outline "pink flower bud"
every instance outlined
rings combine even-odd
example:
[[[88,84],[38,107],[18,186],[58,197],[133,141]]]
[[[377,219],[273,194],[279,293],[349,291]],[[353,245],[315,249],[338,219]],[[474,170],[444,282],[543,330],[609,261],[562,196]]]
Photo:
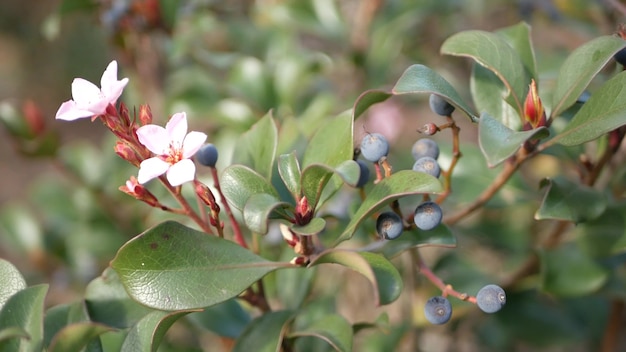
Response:
[[[153,118],[150,106],[148,105],[142,105],[140,106],[139,115],[139,119],[140,123],[142,126],[147,125],[152,123]]]
[[[135,166],[139,166],[140,165],[140,161],[135,152],[129,145],[123,142],[117,141],[115,147],[114,146],[115,153],[123,159],[129,162]]]
[[[304,225],[308,224],[313,216],[313,211],[310,207],[306,196],[303,196],[298,202],[295,207],[295,216],[296,224],[300,225]]]
[[[524,104],[524,113],[525,122],[524,130],[534,129],[546,125],[546,116],[544,108],[540,98],[538,94],[536,82],[533,79],[530,84],[529,91]]]
[[[129,180],[127,180],[125,185],[119,187],[119,190],[129,195],[154,207],[163,207],[158,201],[156,197],[150,192],[137,182],[137,179],[132,175]]]

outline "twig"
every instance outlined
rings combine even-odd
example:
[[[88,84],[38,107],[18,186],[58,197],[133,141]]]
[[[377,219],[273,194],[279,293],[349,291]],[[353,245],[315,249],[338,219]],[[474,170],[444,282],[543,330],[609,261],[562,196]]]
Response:
[[[248,248],[245,239],[242,234],[240,227],[234,216],[226,198],[222,192],[219,181],[218,173],[216,168],[211,167],[211,172],[214,182],[214,186],[218,192],[222,203],[227,214],[232,227],[234,235],[234,239],[238,244],[244,248]]]

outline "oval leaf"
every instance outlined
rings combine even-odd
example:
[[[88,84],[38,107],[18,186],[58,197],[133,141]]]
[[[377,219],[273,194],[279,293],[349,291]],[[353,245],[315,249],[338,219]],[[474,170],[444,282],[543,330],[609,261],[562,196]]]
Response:
[[[614,36],[603,36],[594,39],[574,50],[563,63],[560,69],[552,99],[552,111],[551,115],[555,117],[559,115],[568,108],[574,104],[591,81],[598,73],[613,57],[617,52],[626,46],[626,41]]]
[[[595,139],[608,132],[626,124],[626,88],[626,71],[623,71],[608,81],[590,97],[561,133],[554,137],[550,142],[552,143],[557,142],[563,145],[569,146],[578,145]]]
[[[353,330],[351,324],[343,317],[337,314],[329,314],[315,321],[304,329],[297,330],[289,334],[288,337],[291,338],[303,336],[311,336],[319,338],[330,344],[336,351],[345,352],[352,352],[353,334]]]
[[[23,329],[15,326],[16,327],[3,328],[5,329],[0,330],[0,342],[6,340],[16,338],[24,339],[28,339],[29,337],[28,333]]]
[[[3,259],[0,259],[0,310],[7,300],[14,294],[26,288],[26,283],[23,277],[16,267],[11,263]]]
[[[222,303],[206,308],[201,312],[193,313],[189,314],[188,319],[195,325],[213,332],[220,336],[231,338],[237,338],[251,321],[250,313],[243,309],[237,299],[231,299]],[[297,269],[277,271],[277,273],[289,272]]]
[[[353,120],[349,111],[338,115],[334,118],[330,119],[314,134],[307,147],[303,157],[302,164],[305,169],[310,165],[315,164],[327,165],[331,167],[335,167],[347,160],[352,160],[353,154]]]
[[[626,220],[623,215],[626,214],[626,203],[623,202],[611,205],[598,217],[575,227],[576,240],[581,250],[590,256],[596,258],[608,257],[614,255],[626,252]]]
[[[442,186],[439,180],[427,174],[410,170],[403,170],[393,174],[388,178],[384,179],[369,190],[367,196],[346,227],[343,232],[336,241],[336,243],[350,239],[358,226],[368,217],[391,202],[402,197],[409,195],[432,193],[436,193],[442,191]]]
[[[247,227],[252,231],[261,234],[266,234],[268,231],[268,220],[272,212],[279,207],[286,208],[291,206],[289,203],[283,202],[272,195],[263,193],[264,194],[254,194],[247,201],[243,211],[244,221]]]
[[[158,225],[129,241],[119,250],[111,265],[118,274],[122,283],[132,298],[149,307],[164,310],[176,310],[202,308],[225,301],[236,296],[268,273],[280,267],[289,267],[289,264],[271,262],[260,257],[230,241],[194,230],[172,221],[168,221]]]
[[[518,53],[513,49],[501,35],[484,31],[473,30],[458,33],[448,38],[443,44],[441,48],[441,53],[450,55],[470,57],[478,63],[493,72],[505,85],[509,91],[506,99],[515,109],[521,117],[523,110],[523,102],[526,96],[530,79],[529,75],[525,72],[525,68]]]
[[[234,164],[240,164],[248,166],[267,179],[271,179],[273,165],[276,152],[278,131],[276,125],[270,112],[256,123],[246,132],[240,136],[235,146],[231,163]]]
[[[326,221],[322,218],[318,217],[314,217],[308,224],[302,226],[294,225],[290,226],[290,229],[295,233],[299,235],[314,235],[319,233],[325,229]]]
[[[249,324],[238,340],[233,348],[232,352],[247,352],[251,351],[264,352],[277,352],[281,350],[281,346],[286,330],[286,326],[293,316],[293,312],[289,311],[274,311],[262,315]]]
[[[313,209],[322,204],[322,193],[334,174],[337,174],[341,179],[336,183],[331,183],[335,192],[339,187],[342,181],[353,186],[357,184],[360,173],[360,169],[357,163],[351,159],[345,161],[336,167],[332,167],[328,165],[320,164],[313,164],[306,167],[302,173],[301,185],[303,194],[307,199],[310,205]]]
[[[521,119],[517,111],[504,98],[508,92],[506,88],[502,82],[493,72],[478,64],[474,64],[470,79],[470,88],[474,103],[478,110],[496,118],[505,126],[513,130],[519,130],[522,125]]]
[[[539,128],[527,131],[517,132],[510,129],[497,120],[485,113],[483,113],[479,122],[479,146],[488,163],[489,167],[494,167],[504,161],[517,152],[524,142],[532,138],[545,138],[550,132],[544,127]]]
[[[298,199],[301,195],[301,188],[300,184],[301,172],[299,163],[297,159],[295,151],[293,153],[280,155],[278,159],[278,168],[279,174],[283,182],[289,191],[292,195],[294,199]]]
[[[338,249],[330,249],[322,253],[311,262],[309,266],[313,266],[326,263],[331,263],[343,265],[356,271],[362,274],[371,282],[374,287],[375,297],[379,305],[389,304],[398,298],[401,292],[403,284],[400,275],[394,266],[386,259],[381,255],[368,252],[360,252]]]
[[[80,351],[91,343],[94,343],[95,338],[104,333],[113,330],[112,328],[104,325],[91,322],[81,322],[68,325],[55,335],[51,342],[50,347],[47,351],[52,352]],[[100,343],[97,340],[95,343]]]
[[[143,318],[129,330],[128,334],[125,339],[121,349],[122,352],[155,352],[160,344],[167,331],[176,320],[194,311],[187,310],[187,311],[168,312],[158,311],[154,311]]]
[[[575,244],[567,244],[553,250],[544,250],[540,252],[541,266],[541,277],[542,289],[547,292],[560,296],[579,296],[591,293],[597,290],[605,283],[609,276],[607,271],[584,254],[580,250]]]
[[[247,167],[242,165],[232,165],[225,169],[220,178],[220,183],[221,189],[230,204],[239,211],[243,210],[249,198],[255,194],[268,194],[279,198],[278,194],[274,187],[262,176],[258,173]]]
[[[536,63],[535,56],[531,41],[530,25],[524,22],[517,23],[518,24],[501,29],[495,32],[504,38],[510,46],[516,50],[528,74],[532,77],[536,77]]]
[[[570,221],[576,223],[584,222],[595,218],[601,215],[607,207],[607,200],[604,194],[590,187],[584,185],[571,182],[564,178],[558,178],[554,179],[544,179],[541,183],[541,188],[546,187],[547,189],[540,207],[535,214],[535,220],[552,219]]]
[[[14,294],[8,299],[0,312],[0,331],[9,328],[17,327],[28,333],[29,339],[13,338],[2,341],[0,341],[0,351],[41,351],[43,342],[43,324],[44,300],[48,289],[48,285],[36,285],[24,289]]]

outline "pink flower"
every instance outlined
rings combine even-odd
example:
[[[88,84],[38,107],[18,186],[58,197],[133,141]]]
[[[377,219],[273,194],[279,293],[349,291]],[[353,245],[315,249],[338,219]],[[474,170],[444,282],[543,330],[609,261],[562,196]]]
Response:
[[[71,121],[81,118],[91,117],[104,114],[108,105],[115,104],[128,82],[128,77],[121,80],[117,80],[117,63],[114,59],[108,66],[104,72],[101,79],[101,89],[92,83],[82,78],[75,78],[72,83],[72,95],[73,99],[63,103],[56,113],[56,119]]]
[[[201,132],[193,131],[187,134],[187,121],[185,112],[174,114],[164,128],[160,126],[151,124],[140,127],[137,131],[137,135],[141,144],[142,144],[157,156],[145,160],[141,162],[138,177],[138,183],[143,184],[154,178],[158,177],[166,173],[167,179],[172,186],[178,186],[195,178],[195,166],[193,162],[190,158],[199,150],[207,138],[207,135]]]

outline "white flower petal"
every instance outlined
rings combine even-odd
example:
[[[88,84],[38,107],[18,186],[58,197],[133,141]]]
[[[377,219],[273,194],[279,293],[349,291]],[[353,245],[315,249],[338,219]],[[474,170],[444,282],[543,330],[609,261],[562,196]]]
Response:
[[[187,159],[192,157],[202,146],[207,139],[207,135],[204,133],[196,131],[191,131],[185,138],[183,144],[183,158]]]
[[[153,157],[145,160],[141,162],[140,167],[137,178],[137,180],[141,185],[165,173],[171,166],[166,162],[157,157]]]
[[[117,82],[117,74],[118,68],[116,60],[111,61],[105,70],[101,78],[101,87],[104,88],[110,86],[112,83]]]
[[[188,129],[186,114],[185,112],[181,112],[173,115],[168,122],[165,128],[169,136],[170,141],[182,147],[183,142],[187,133],[187,127]]]
[[[85,108],[102,99],[102,95],[100,90],[97,86],[90,82],[84,79],[80,78],[75,78],[73,81],[71,86],[73,99],[80,108]]]
[[[102,89],[105,96],[108,102],[109,103],[114,105],[121,95],[124,89],[128,82],[128,77],[114,83],[110,86],[104,87]]]
[[[92,112],[85,110],[80,109],[72,99],[63,103],[58,110],[56,114],[55,118],[61,120],[71,121],[82,118],[90,117],[94,115]]]
[[[167,178],[172,186],[177,186],[182,184],[186,182],[192,181],[195,177],[195,166],[193,162],[189,159],[184,159],[171,166],[167,171]]]
[[[150,124],[138,128],[137,133],[140,143],[147,147],[150,151],[158,155],[162,155],[167,154],[169,147],[170,142],[169,137],[166,131],[163,127],[154,124]]]

